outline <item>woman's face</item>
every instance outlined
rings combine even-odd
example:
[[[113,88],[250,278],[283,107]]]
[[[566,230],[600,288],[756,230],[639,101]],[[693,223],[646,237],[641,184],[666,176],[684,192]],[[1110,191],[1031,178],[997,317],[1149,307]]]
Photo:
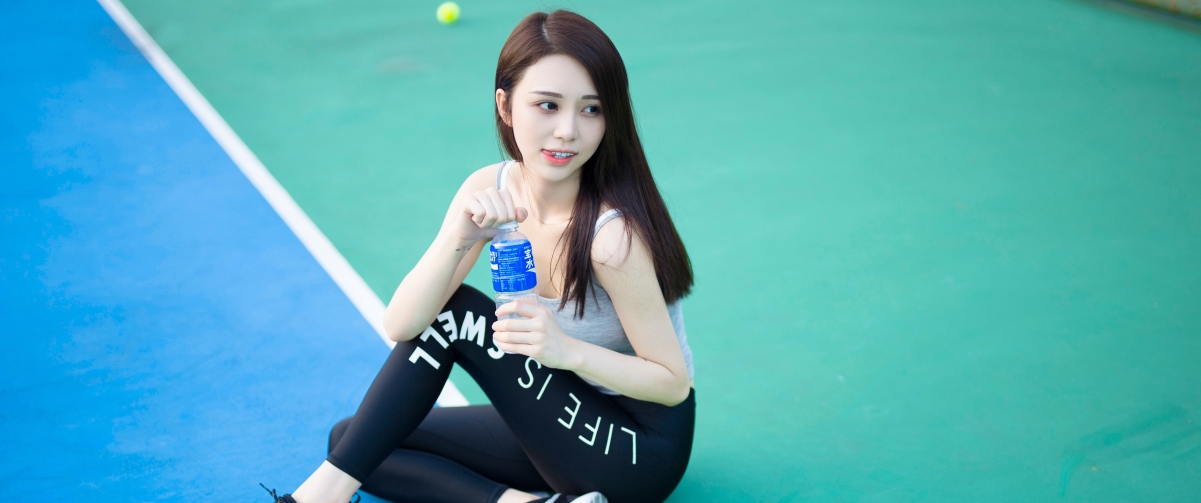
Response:
[[[585,68],[572,57],[565,55],[551,55],[541,59],[526,69],[523,77],[514,87],[510,97],[501,89],[496,90],[496,99],[501,115],[505,117],[505,100],[512,99],[511,112],[506,121],[513,129],[515,140],[526,167],[546,181],[561,181],[577,176],[580,168],[595,152],[603,136],[605,125],[598,94]]]

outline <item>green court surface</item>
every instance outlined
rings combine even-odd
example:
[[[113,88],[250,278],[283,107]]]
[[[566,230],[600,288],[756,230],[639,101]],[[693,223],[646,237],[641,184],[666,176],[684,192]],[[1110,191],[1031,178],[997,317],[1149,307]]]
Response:
[[[298,0],[264,2],[128,0],[131,11],[385,301],[434,236],[450,198],[468,172],[501,159],[492,124],[492,74],[501,43],[521,16],[541,7],[568,7],[593,19],[613,38],[628,65],[636,111],[653,170],[691,254],[698,284],[684,306],[695,360],[699,421],[691,468],[671,501],[1198,501],[1201,477],[1201,31],[1100,3],[1072,0],[693,2],[462,2],[462,21],[448,28],[433,21],[437,2]],[[454,380],[474,403],[484,399],[463,373]],[[487,290],[486,269],[477,267],[468,281]]]

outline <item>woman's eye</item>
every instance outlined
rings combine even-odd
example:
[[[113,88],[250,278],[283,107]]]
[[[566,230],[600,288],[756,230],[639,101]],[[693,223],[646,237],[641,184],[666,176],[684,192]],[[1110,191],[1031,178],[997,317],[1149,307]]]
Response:
[[[557,107],[558,108],[556,104],[552,102],[543,102],[539,103],[540,108],[541,108],[545,110],[557,110]]]
[[[598,115],[601,113],[601,108],[597,105],[592,105],[585,108],[586,112],[591,114]]]

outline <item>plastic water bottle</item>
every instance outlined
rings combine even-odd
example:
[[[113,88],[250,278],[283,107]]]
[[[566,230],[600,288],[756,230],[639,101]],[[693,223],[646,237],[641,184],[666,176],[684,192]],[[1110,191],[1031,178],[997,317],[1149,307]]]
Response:
[[[496,301],[497,308],[504,304],[520,298],[530,298],[537,300],[536,287],[537,283],[533,253],[531,244],[527,237],[517,231],[518,224],[513,221],[498,226],[499,232],[493,239],[490,246],[490,263],[494,290],[497,292]],[[521,318],[517,313],[501,317],[500,319]]]

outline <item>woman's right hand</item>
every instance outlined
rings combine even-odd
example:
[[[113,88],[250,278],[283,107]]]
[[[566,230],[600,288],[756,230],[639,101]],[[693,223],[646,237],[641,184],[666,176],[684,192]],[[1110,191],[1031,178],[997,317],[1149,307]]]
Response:
[[[524,221],[528,214],[526,209],[516,207],[511,196],[507,190],[501,191],[492,186],[484,190],[478,191],[467,197],[455,224],[455,230],[461,245],[468,245],[494,237],[498,233],[497,227],[502,224],[514,221],[520,222]]]

